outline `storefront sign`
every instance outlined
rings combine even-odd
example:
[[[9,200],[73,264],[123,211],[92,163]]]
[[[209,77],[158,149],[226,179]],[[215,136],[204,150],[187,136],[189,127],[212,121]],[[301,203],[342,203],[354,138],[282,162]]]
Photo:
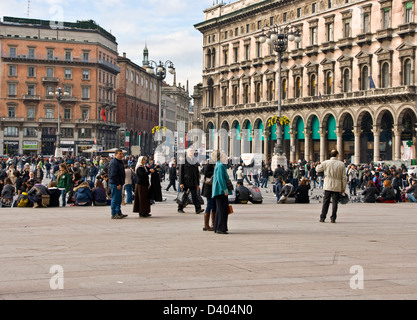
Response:
[[[76,143],[73,141],[61,141],[61,145],[73,145]]]
[[[23,150],[37,150],[38,148],[38,141],[23,141]]]

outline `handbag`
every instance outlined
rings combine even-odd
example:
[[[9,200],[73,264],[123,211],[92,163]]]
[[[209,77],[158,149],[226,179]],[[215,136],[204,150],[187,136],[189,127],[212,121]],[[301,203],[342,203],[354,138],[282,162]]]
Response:
[[[212,185],[213,181],[213,176],[209,178],[205,177],[207,178],[205,178],[204,183],[208,185]]]
[[[50,205],[50,195],[42,195],[42,202],[41,202],[43,206],[47,206],[46,207]]]
[[[228,213],[229,215],[233,213],[234,212],[233,209],[232,205],[229,204],[228,207]]]
[[[187,192],[182,189],[177,194],[176,203],[180,205],[185,205],[188,201],[188,192]]]
[[[177,204],[181,204],[183,203],[183,199],[185,192],[182,190],[177,193],[176,202]]]
[[[1,201],[0,202],[2,207],[11,207],[12,205],[12,199],[1,198]]]

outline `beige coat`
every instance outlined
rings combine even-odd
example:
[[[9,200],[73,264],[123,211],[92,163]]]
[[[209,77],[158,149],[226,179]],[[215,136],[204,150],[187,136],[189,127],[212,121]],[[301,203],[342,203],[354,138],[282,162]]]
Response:
[[[346,176],[346,171],[345,166],[343,162],[338,160],[335,156],[330,159],[325,161],[316,167],[316,172],[324,172],[324,182],[323,189],[328,191],[341,192],[346,190],[347,181]]]

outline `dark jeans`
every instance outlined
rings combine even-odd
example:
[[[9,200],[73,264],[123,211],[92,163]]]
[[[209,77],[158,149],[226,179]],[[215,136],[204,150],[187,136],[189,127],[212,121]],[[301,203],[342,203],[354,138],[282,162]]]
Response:
[[[216,204],[215,199],[211,198],[207,198],[207,205],[205,211],[205,213],[209,213],[208,214],[212,212],[216,212]]]
[[[63,190],[61,190],[62,206],[65,207],[66,205],[66,194],[65,189]]]
[[[349,183],[350,195],[352,195],[352,192],[356,197],[356,194],[357,182],[350,181],[352,182]]]
[[[171,186],[174,188],[174,191],[178,191],[177,190],[175,186],[175,179],[171,179],[168,181],[170,181],[166,189],[166,191],[170,191],[169,190]]]
[[[197,193],[197,188],[195,187],[185,187],[184,189],[185,193],[189,189],[192,197],[192,201],[195,207],[196,212],[201,210],[201,204],[198,198]],[[179,204],[178,206],[178,210],[183,210],[184,208],[184,204]]]
[[[324,193],[323,203],[321,215],[320,214],[320,219],[325,220],[327,215],[330,203],[330,200],[332,200],[332,214],[331,218],[332,220],[336,220],[337,216],[338,203],[340,194],[340,192],[336,192],[325,190]]]

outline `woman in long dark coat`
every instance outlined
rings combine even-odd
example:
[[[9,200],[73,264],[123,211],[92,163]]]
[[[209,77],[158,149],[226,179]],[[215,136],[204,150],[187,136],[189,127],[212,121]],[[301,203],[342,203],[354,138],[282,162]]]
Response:
[[[162,189],[160,177],[160,171],[162,170],[158,164],[153,168],[151,168],[155,171],[151,173],[151,179],[150,177],[151,183],[150,181],[151,185],[149,191],[149,196],[150,200],[153,200],[157,202],[161,202],[163,201],[162,194]]]
[[[151,215],[150,213],[151,209],[149,195],[149,190],[150,186],[149,179],[149,175],[154,169],[148,170],[145,165],[147,158],[143,156],[138,159],[138,161],[135,172],[136,172],[137,180],[135,186],[135,192],[134,201],[133,212],[138,213],[140,217],[150,217]]]

